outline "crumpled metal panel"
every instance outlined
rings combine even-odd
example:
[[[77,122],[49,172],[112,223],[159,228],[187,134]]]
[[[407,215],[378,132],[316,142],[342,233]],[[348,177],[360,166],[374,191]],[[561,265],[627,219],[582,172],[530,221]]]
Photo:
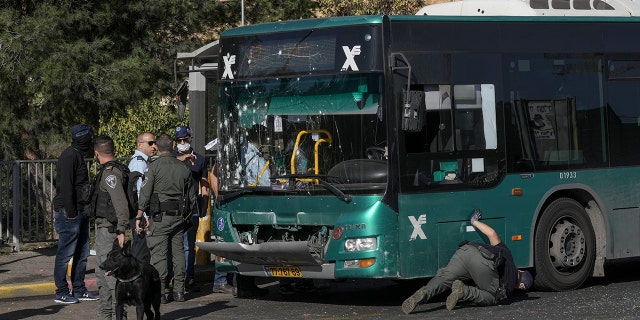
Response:
[[[201,249],[227,259],[244,263],[263,265],[295,265],[299,266],[308,265],[321,265],[322,261],[313,257],[309,251],[306,241],[293,241],[291,242],[270,242],[250,245],[246,244],[222,242],[196,242],[196,245]]]

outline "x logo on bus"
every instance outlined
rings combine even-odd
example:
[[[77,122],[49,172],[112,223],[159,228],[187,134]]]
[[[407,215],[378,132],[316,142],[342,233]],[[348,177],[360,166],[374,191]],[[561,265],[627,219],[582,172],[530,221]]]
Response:
[[[350,68],[354,71],[359,71],[359,69],[354,59],[355,57],[356,56],[361,54],[361,45],[357,45],[352,48],[352,49],[347,46],[342,46],[342,48],[345,54],[346,58],[346,60],[341,69],[341,71],[346,71]]]
[[[424,240],[427,238],[421,226],[426,223],[426,214],[422,214],[424,215],[420,215],[416,220],[415,216],[408,216],[409,219],[414,229],[410,237],[410,241],[414,240],[417,238]]]
[[[236,56],[234,55],[230,55],[230,53],[227,53],[227,55],[223,57],[224,67],[224,71],[221,78],[224,79],[234,79],[233,73],[231,67],[233,65],[236,63]]]

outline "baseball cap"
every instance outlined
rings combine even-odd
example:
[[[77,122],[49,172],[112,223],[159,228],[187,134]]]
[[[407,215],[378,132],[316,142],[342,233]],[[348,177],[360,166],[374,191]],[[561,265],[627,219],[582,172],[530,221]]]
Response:
[[[191,131],[189,127],[187,126],[178,126],[175,130],[175,137],[176,139],[183,138],[189,136],[191,136]]]
[[[205,145],[205,149],[209,151],[216,151],[218,148],[218,140],[216,137],[215,139],[209,142]]]
[[[524,270],[519,270],[519,276],[520,274],[519,280],[518,289],[525,290],[526,290],[532,287],[533,283],[534,280],[532,276],[528,271]]]
[[[91,130],[90,127],[85,124],[77,124],[73,126],[72,125],[71,132],[72,138],[77,138],[81,137],[85,135],[91,134]]]

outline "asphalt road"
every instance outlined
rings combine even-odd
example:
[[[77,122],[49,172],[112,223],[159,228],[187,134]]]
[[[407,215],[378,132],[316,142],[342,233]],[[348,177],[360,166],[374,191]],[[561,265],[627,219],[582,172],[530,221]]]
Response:
[[[421,284],[414,282],[396,282],[385,280],[368,280],[332,282],[328,288],[311,293],[300,293],[292,295],[282,295],[277,290],[277,286],[271,286],[269,294],[259,299],[238,299],[231,296],[206,292],[187,295],[188,300],[183,303],[171,303],[161,306],[162,319],[276,319],[280,320],[297,319],[490,319],[640,319],[640,262],[634,261],[606,268],[609,277],[590,279],[582,288],[569,292],[544,292],[532,291],[516,296],[507,303],[491,307],[475,307],[464,305],[450,311],[446,310],[443,297],[418,307],[415,313],[406,316],[401,312],[400,304]],[[95,319],[98,302],[83,302],[72,305],[55,304],[52,297],[46,297],[0,300],[0,320],[24,319]],[[135,310],[130,308],[129,319],[135,319]]]

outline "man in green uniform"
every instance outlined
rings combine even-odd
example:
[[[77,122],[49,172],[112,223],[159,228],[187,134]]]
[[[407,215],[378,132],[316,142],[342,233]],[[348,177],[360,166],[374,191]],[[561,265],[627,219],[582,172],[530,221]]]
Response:
[[[114,141],[108,136],[98,136],[94,142],[94,149],[95,155],[101,165],[99,173],[95,176],[93,196],[91,200],[94,212],[96,229],[95,233],[96,265],[99,266],[106,260],[109,253],[113,249],[114,240],[117,240],[120,247],[124,245],[125,236],[124,232],[128,226],[129,216],[129,209],[124,187],[124,165],[118,163],[115,159],[115,152]],[[100,305],[98,309],[98,319],[112,319],[115,315],[115,289],[116,281],[115,277],[106,275],[104,270],[96,267],[96,275],[100,298]]]
[[[140,233],[148,230],[147,243],[151,253],[151,265],[157,269],[160,275],[163,294],[162,298],[164,304],[172,299],[177,302],[184,302],[185,258],[183,249],[184,221],[189,219],[196,203],[196,196],[192,181],[191,172],[187,166],[172,155],[173,145],[173,140],[168,134],[161,134],[157,139],[156,144],[159,156],[149,164],[141,189],[139,199],[139,208],[136,218],[136,232]],[[173,268],[173,296],[165,291],[168,286],[168,268],[171,264]],[[151,214],[145,230],[140,227],[140,221],[143,217],[143,211]],[[167,257],[172,258],[168,266]]]
[[[517,270],[510,250],[501,240],[495,230],[480,220],[482,216],[481,210],[475,209],[470,219],[471,225],[486,236],[491,244],[471,242],[463,242],[453,256],[446,267],[439,270],[434,278],[404,301],[402,305],[403,312],[407,314],[413,312],[417,305],[451,289],[451,293],[446,299],[446,309],[451,310],[460,302],[469,302],[482,306],[495,305],[513,294],[514,289],[527,290],[533,285],[533,278],[527,270]]]

